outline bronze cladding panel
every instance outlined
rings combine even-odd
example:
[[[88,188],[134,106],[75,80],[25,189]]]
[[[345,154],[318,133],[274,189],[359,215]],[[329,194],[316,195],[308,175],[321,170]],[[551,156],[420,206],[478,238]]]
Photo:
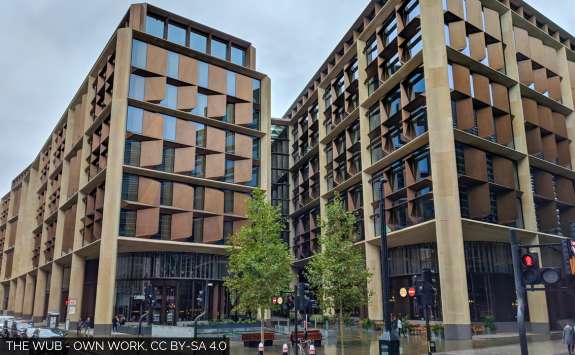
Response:
[[[516,176],[514,172],[515,168],[512,160],[497,156],[493,156],[493,165],[494,183],[514,189],[516,189]]]
[[[534,82],[534,80],[532,64],[531,60],[524,60],[522,61],[518,61],[518,65],[519,75],[520,82],[527,86],[528,86]]]
[[[238,133],[235,133],[235,154],[244,157],[248,158],[252,158],[253,151],[252,146],[253,148],[253,138],[250,136]]]
[[[210,212],[218,214],[222,214],[224,211],[224,191],[217,189],[205,187],[204,204],[204,210]]]
[[[526,98],[522,98],[522,104],[524,116],[525,120],[535,125],[539,125],[538,114],[538,107],[537,102],[531,99]]]
[[[173,182],[173,193],[172,206],[176,208],[187,210],[193,210],[194,200],[194,190],[192,186],[185,184]]]
[[[240,231],[240,229],[244,226],[249,224],[249,220],[245,219],[247,220],[242,220],[234,221],[233,224],[233,232],[234,234]]]
[[[244,160],[239,160],[235,161],[234,172],[234,182],[238,183],[251,181],[252,175],[252,159],[246,159]]]
[[[209,243],[210,242],[214,242],[223,239],[223,226],[224,216],[216,216],[214,217],[208,217],[204,219],[203,232],[203,242]]]
[[[483,137],[487,137],[491,136],[495,134],[495,130],[493,117],[492,108],[490,107],[484,107],[484,108],[477,110],[477,120],[478,130],[479,136]]]
[[[239,125],[243,125],[250,124],[253,122],[253,105],[250,101],[249,103],[236,103],[235,106],[235,123]]]
[[[464,15],[465,13],[463,0],[447,0],[447,9],[452,13],[458,16],[459,18],[464,19]]]
[[[553,119],[553,131],[557,134],[563,137],[567,137],[566,119],[565,118],[562,114],[555,112],[552,113]]]
[[[209,95],[208,98],[207,116],[211,118],[220,117],[225,116],[226,112],[226,95]]]
[[[493,101],[493,106],[503,111],[508,112],[510,111],[509,102],[508,91],[506,87],[496,82],[491,82],[491,86]]]
[[[474,93],[476,99],[483,102],[487,104],[491,104],[489,80],[488,78],[482,75],[474,73],[472,75],[473,79]]]
[[[529,44],[530,58],[538,63],[542,65],[544,65],[545,61],[544,56],[545,55],[542,41],[540,39],[530,36],[529,37]]]
[[[569,169],[572,169],[570,156],[569,145],[570,144],[568,140],[564,140],[557,143],[557,156],[558,164]]]
[[[542,137],[542,144],[544,159],[548,160],[553,162],[553,161],[557,160],[558,155],[557,148],[557,144],[555,138],[555,136],[551,134]]]
[[[234,192],[234,214],[238,215],[245,216],[247,215],[248,207],[248,202],[250,198],[250,195],[244,193]]]
[[[464,151],[465,167],[465,171],[466,175],[470,176],[477,179],[484,181],[488,180],[487,174],[486,153],[481,150],[467,146]]]
[[[197,84],[197,63],[195,59],[190,58],[186,56],[180,55],[179,60],[179,79],[182,81],[193,84]]]
[[[167,52],[165,49],[149,44],[147,46],[147,70],[160,75],[165,76],[167,71]]]
[[[225,132],[224,130],[209,126],[207,126],[206,133],[206,148],[210,150],[221,152],[225,152]]]
[[[197,86],[182,86],[177,89],[178,94],[177,99],[177,110],[190,111],[196,106]]]
[[[485,22],[485,32],[500,41],[502,40],[501,24],[500,19],[499,13],[496,11],[486,7],[484,7],[483,10]]]
[[[163,145],[163,140],[153,140],[151,141],[145,141],[141,142],[140,167],[150,167],[159,165],[162,163]]]
[[[449,23],[449,45],[454,49],[459,51],[465,49],[467,45],[465,25],[465,21],[458,21]]]
[[[469,209],[469,213],[471,218],[484,218],[490,214],[490,202],[489,185],[486,183],[470,188],[468,191]]]
[[[165,98],[166,86],[166,77],[145,77],[145,91],[144,100],[151,102],[158,103]]]
[[[554,199],[553,178],[552,174],[542,170],[537,170],[537,174],[532,175],[535,181],[535,193],[549,198]]]
[[[236,97],[246,101],[252,101],[253,97],[252,82],[252,78],[248,77],[241,74],[236,74]]]
[[[158,206],[158,208],[151,208],[141,209],[137,210],[136,229],[136,237],[147,237],[152,236],[158,233],[159,229],[159,214],[160,210]]]
[[[144,111],[143,117],[142,130],[142,134],[145,136],[158,139],[163,139],[163,117],[161,114],[149,112],[150,111]]]
[[[467,21],[474,26],[483,31],[483,29],[482,5],[480,0],[465,0],[466,9]]]
[[[195,165],[195,147],[188,147],[184,148],[175,148],[174,167],[174,173],[183,173],[190,172],[194,169]]]
[[[227,74],[226,70],[215,65],[209,64],[208,71],[209,84],[208,82],[209,89],[216,91],[222,94],[227,93]]]
[[[497,141],[499,144],[506,145],[513,143],[513,134],[511,116],[509,115],[502,115],[504,116],[499,116],[495,118],[495,125],[496,129]]]
[[[517,216],[517,197],[516,192],[512,191],[512,192],[499,193],[497,196],[497,206],[498,222],[501,224],[511,224],[516,220]]]
[[[549,131],[553,131],[553,122],[552,113],[551,109],[545,106],[539,105],[537,107],[537,111],[539,122],[539,126]]]
[[[571,203],[575,203],[575,192],[573,184],[573,180],[557,176],[555,181],[556,183],[556,189],[557,195],[559,200]]]
[[[533,129],[526,130],[526,138],[528,150],[529,155],[530,154],[534,154],[542,152],[542,143],[541,139],[540,130],[539,128],[531,128]]]
[[[196,127],[193,122],[180,119],[176,119],[176,142],[179,143],[191,146],[194,146],[196,143]]]
[[[467,67],[456,64],[452,64],[453,80],[454,89],[471,97],[471,91],[470,84],[471,86],[470,77],[470,71]]]
[[[457,118],[457,126],[459,129],[466,130],[474,127],[474,116],[472,98],[468,98],[466,99],[459,100],[456,102]]]
[[[193,212],[185,212],[179,213],[172,214],[171,221],[171,240],[178,240],[185,239],[192,236],[193,232]]]
[[[561,101],[562,97],[561,92],[561,80],[559,76],[553,76],[555,77],[548,78],[547,82],[549,93],[549,97],[557,101]]]
[[[493,69],[499,71],[505,68],[505,61],[504,57],[503,46],[501,42],[489,44],[487,46],[489,66]]]
[[[517,52],[518,52],[528,57],[530,57],[529,43],[529,38],[528,33],[527,31],[523,29],[518,27],[513,27],[514,33],[515,45]]]
[[[470,57],[480,62],[484,60],[486,56],[486,47],[485,36],[483,32],[478,32],[470,34],[469,33],[470,53]]]
[[[547,78],[546,69],[544,68],[539,68],[541,69],[537,69],[533,70],[534,80],[535,86],[535,90],[542,93],[548,90],[548,82]]]
[[[144,203],[149,205],[158,206],[160,205],[160,194],[161,184],[159,181],[141,176],[139,177],[138,198],[138,202]]]
[[[205,178],[214,178],[221,177],[225,175],[225,153],[218,153],[216,154],[210,154],[206,155],[206,159]]]

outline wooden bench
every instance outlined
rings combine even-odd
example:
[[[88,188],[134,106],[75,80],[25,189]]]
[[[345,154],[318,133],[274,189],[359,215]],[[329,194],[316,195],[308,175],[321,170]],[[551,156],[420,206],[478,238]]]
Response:
[[[314,346],[319,347],[321,346],[322,340],[322,335],[320,330],[316,329],[309,329],[307,333],[308,337],[308,339],[312,341]],[[295,332],[292,331],[290,335],[290,339],[292,343],[293,343],[302,339],[304,339],[304,331],[298,331],[297,334],[297,340],[296,337]]]
[[[244,344],[244,346],[249,347],[258,347],[259,344],[261,340],[261,335],[258,331],[258,333],[247,333],[241,334],[241,340]],[[275,333],[271,332],[264,332],[264,344],[265,346],[269,346],[273,345],[273,341],[275,340]]]

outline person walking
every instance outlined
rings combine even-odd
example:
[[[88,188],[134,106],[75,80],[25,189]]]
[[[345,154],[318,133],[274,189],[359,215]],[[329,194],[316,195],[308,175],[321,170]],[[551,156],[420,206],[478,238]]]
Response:
[[[85,335],[89,335],[89,331],[91,327],[91,321],[90,317],[87,317],[83,324],[84,332]]]
[[[403,332],[403,324],[400,316],[399,318],[398,316],[397,320],[397,324],[398,332],[400,336],[404,335]]]
[[[76,333],[77,337],[79,337],[81,333],[81,331],[83,327],[83,320],[81,319],[77,322],[76,327]]]
[[[116,317],[115,315],[112,321],[112,332],[116,332],[118,331],[118,327],[119,319],[117,314]]]
[[[575,329],[573,325],[569,322],[570,323],[567,323],[563,329],[563,343],[566,344],[568,351],[569,355],[573,355],[574,350],[575,338]]]

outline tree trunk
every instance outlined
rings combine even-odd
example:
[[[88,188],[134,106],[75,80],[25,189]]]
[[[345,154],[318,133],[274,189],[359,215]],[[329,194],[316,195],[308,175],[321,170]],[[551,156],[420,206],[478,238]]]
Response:
[[[344,341],[343,336],[344,338],[344,332],[343,327],[344,325],[343,314],[341,306],[340,305],[338,321],[339,321],[339,334],[341,346],[341,355],[344,355]]]

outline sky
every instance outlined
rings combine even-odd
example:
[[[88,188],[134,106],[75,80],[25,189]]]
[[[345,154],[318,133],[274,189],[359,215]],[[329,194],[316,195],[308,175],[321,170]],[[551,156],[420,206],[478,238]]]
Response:
[[[0,8],[0,68],[4,68],[0,82],[0,196],[9,191],[11,180],[32,162],[76,92],[132,1],[116,0],[83,1],[45,0],[1,0]],[[154,5],[251,42],[257,49],[257,70],[268,75],[272,83],[272,117],[281,117],[368,3],[367,0],[182,0],[148,0]],[[527,0],[530,4],[569,32],[575,35],[575,14],[569,3],[574,0]]]

